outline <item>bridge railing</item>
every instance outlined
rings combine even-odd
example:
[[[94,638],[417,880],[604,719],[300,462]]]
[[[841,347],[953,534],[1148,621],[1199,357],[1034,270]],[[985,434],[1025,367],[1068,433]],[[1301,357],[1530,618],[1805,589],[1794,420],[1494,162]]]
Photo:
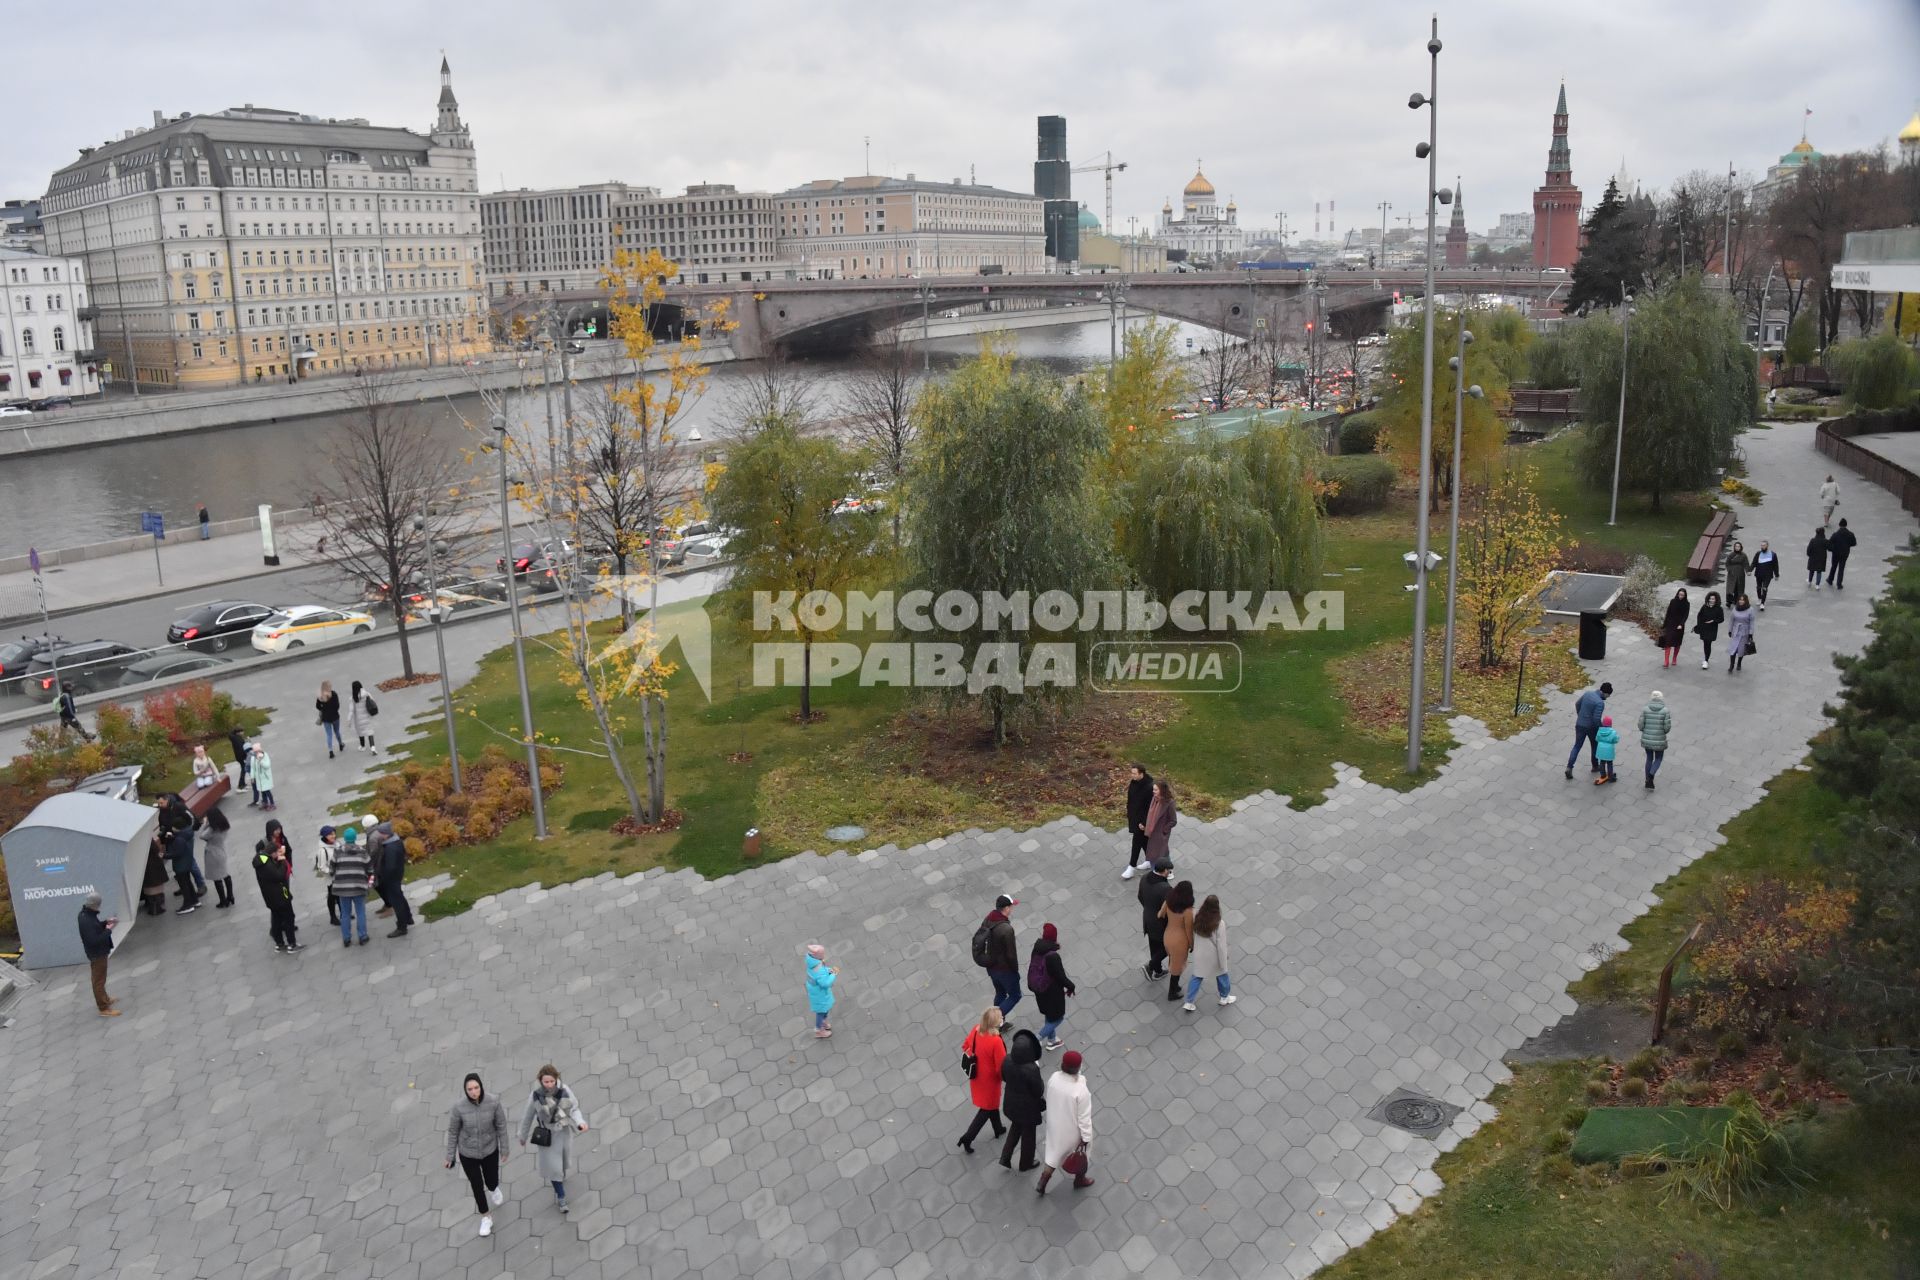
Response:
[[[1855,414],[1820,422],[1815,431],[1816,449],[1898,497],[1907,512],[1920,516],[1920,477],[1911,470],[1853,442],[1853,437],[1867,434],[1920,432],[1920,410],[1910,409]]]

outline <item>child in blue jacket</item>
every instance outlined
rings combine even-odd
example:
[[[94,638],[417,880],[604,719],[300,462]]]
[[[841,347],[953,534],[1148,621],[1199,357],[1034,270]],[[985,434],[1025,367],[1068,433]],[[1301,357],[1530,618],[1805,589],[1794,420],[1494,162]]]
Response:
[[[825,948],[816,942],[806,948],[806,983],[809,1002],[815,1017],[815,1036],[822,1039],[830,1037],[832,1033],[829,1016],[834,1003],[832,988],[837,978],[837,970],[825,962]]]
[[[1605,716],[1595,735],[1596,755],[1602,772],[1593,782],[1597,786],[1616,782],[1615,763],[1616,747],[1619,739],[1610,716]]]

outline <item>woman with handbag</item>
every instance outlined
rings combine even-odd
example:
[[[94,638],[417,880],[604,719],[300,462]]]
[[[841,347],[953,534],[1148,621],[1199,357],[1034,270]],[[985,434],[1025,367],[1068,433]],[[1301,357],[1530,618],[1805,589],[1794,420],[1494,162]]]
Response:
[[[1747,597],[1743,595],[1734,602],[1729,621],[1728,644],[1729,663],[1728,672],[1733,673],[1741,669],[1745,656],[1757,652],[1753,637],[1755,615]]]
[[[378,713],[378,708],[372,697],[365,692],[360,681],[356,680],[350,684],[350,699],[347,709],[348,724],[356,736],[357,743],[364,751],[377,752],[374,721]],[[344,751],[344,742],[340,745]]]
[[[1692,630],[1701,639],[1703,656],[1701,666],[1702,670],[1709,669],[1712,648],[1718,637],[1720,628],[1725,621],[1725,614],[1719,593],[1709,591],[1706,596]]]
[[[588,1131],[588,1123],[571,1090],[562,1084],[557,1068],[549,1064],[541,1067],[521,1119],[519,1139],[523,1148],[531,1138],[537,1149],[537,1165],[541,1177],[552,1183],[561,1213],[567,1216],[570,1212],[564,1183],[569,1171],[572,1133]]]
[[[1165,942],[1169,980],[1166,999],[1171,1003],[1180,999],[1188,957],[1192,947],[1195,894],[1191,881],[1180,881],[1170,892],[1160,911],[1160,916],[1165,922]]]
[[[1090,1089],[1081,1074],[1082,1056],[1078,1051],[1067,1051],[1062,1057],[1060,1070],[1051,1077],[1046,1086],[1044,1119],[1045,1131],[1043,1166],[1036,1192],[1044,1195],[1055,1168],[1063,1168],[1073,1176],[1075,1190],[1093,1185],[1094,1180],[1087,1176],[1088,1164],[1087,1148],[1092,1138]]]
[[[985,1125],[991,1123],[996,1138],[1004,1137],[1006,1130],[1000,1115],[1003,1081],[1002,1072],[1007,1051],[1002,1031],[1004,1016],[997,1007],[989,1006],[963,1043],[962,1067],[969,1080],[971,1098],[977,1110],[972,1122],[956,1145],[973,1155],[973,1141]]]

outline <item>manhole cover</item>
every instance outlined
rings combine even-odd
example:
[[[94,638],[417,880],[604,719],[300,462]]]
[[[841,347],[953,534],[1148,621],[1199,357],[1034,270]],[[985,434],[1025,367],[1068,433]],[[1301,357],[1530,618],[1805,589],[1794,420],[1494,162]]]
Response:
[[[844,825],[827,829],[825,836],[828,840],[838,844],[849,843],[859,841],[865,837],[866,831],[863,827],[852,825]]]
[[[1367,1113],[1369,1118],[1429,1139],[1448,1127],[1462,1109],[1413,1090],[1403,1088],[1396,1091]]]

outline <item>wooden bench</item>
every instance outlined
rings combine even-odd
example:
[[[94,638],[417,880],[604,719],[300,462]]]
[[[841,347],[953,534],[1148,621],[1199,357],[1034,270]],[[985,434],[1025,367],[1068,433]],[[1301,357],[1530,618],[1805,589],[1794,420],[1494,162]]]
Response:
[[[1697,584],[1710,584],[1717,578],[1725,547],[1735,528],[1735,517],[1729,510],[1717,513],[1708,523],[1687,563],[1687,581]]]

